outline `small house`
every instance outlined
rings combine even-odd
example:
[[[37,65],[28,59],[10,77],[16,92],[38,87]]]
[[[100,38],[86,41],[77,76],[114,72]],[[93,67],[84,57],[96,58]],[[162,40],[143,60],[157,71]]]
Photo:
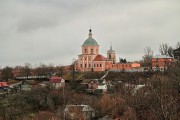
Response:
[[[65,80],[61,77],[56,76],[52,76],[49,81],[50,83],[51,85],[52,83],[53,88],[57,89],[65,87]]]
[[[29,83],[25,81],[24,81],[20,83],[19,86],[20,90],[25,91],[27,91],[32,89],[31,85]]]
[[[94,118],[95,118],[95,110],[91,107],[88,105],[66,105],[66,108],[64,110],[64,115],[65,119],[75,120],[76,118],[76,120],[79,119],[77,120],[81,119],[86,120],[90,120]]]
[[[7,82],[0,82],[0,89],[2,89],[6,91],[9,89],[9,86]]]
[[[81,84],[83,84],[87,86],[87,89],[96,90],[98,89],[99,90],[107,91],[107,85],[106,80],[102,79],[85,79],[87,80],[83,80]]]

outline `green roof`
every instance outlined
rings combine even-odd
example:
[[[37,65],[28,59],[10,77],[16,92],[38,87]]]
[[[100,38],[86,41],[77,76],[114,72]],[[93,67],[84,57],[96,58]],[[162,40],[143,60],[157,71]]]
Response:
[[[98,43],[96,41],[96,39],[95,41],[92,37],[88,37],[90,38],[86,39],[82,46],[98,46]]]

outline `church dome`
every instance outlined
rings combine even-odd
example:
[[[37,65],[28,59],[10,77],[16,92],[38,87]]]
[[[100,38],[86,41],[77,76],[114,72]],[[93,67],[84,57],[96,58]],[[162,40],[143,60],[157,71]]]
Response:
[[[90,28],[89,33],[89,38],[85,40],[82,46],[98,46],[98,45],[97,41],[92,38],[92,33],[91,32],[92,30]]]
[[[92,38],[87,38],[89,39],[86,39],[82,46],[98,46],[98,43],[96,42],[97,41]]]

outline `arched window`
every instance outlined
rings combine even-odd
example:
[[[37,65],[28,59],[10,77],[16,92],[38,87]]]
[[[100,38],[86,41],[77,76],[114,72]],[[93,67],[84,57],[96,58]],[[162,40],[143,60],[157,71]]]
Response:
[[[93,49],[91,49],[91,54],[93,54]]]
[[[85,53],[87,53],[87,49],[85,49]]]
[[[111,59],[111,54],[109,54],[109,59]]]

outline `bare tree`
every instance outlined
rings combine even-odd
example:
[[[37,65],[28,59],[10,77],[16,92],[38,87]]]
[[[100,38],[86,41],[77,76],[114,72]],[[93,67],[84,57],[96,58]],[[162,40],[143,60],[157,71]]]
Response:
[[[2,69],[1,75],[1,79],[4,80],[8,81],[9,78],[10,80],[13,76],[12,72],[12,68],[7,66],[6,67]]]
[[[147,67],[151,66],[151,60],[153,56],[153,52],[151,48],[150,47],[146,47],[144,50],[144,54],[143,58],[145,66],[149,66]]]
[[[176,47],[176,48],[180,48],[180,42],[178,40]]]
[[[173,49],[171,46],[168,48],[168,55],[172,57],[174,56]]]
[[[160,47],[159,50],[162,56],[163,55],[170,55],[168,53],[169,49],[169,45],[166,43],[162,43],[161,45],[160,43]]]
[[[29,63],[25,63],[25,64],[21,69],[21,74],[22,76],[26,76],[27,78],[25,79],[28,79],[28,76],[31,75],[32,67],[33,66]]]

